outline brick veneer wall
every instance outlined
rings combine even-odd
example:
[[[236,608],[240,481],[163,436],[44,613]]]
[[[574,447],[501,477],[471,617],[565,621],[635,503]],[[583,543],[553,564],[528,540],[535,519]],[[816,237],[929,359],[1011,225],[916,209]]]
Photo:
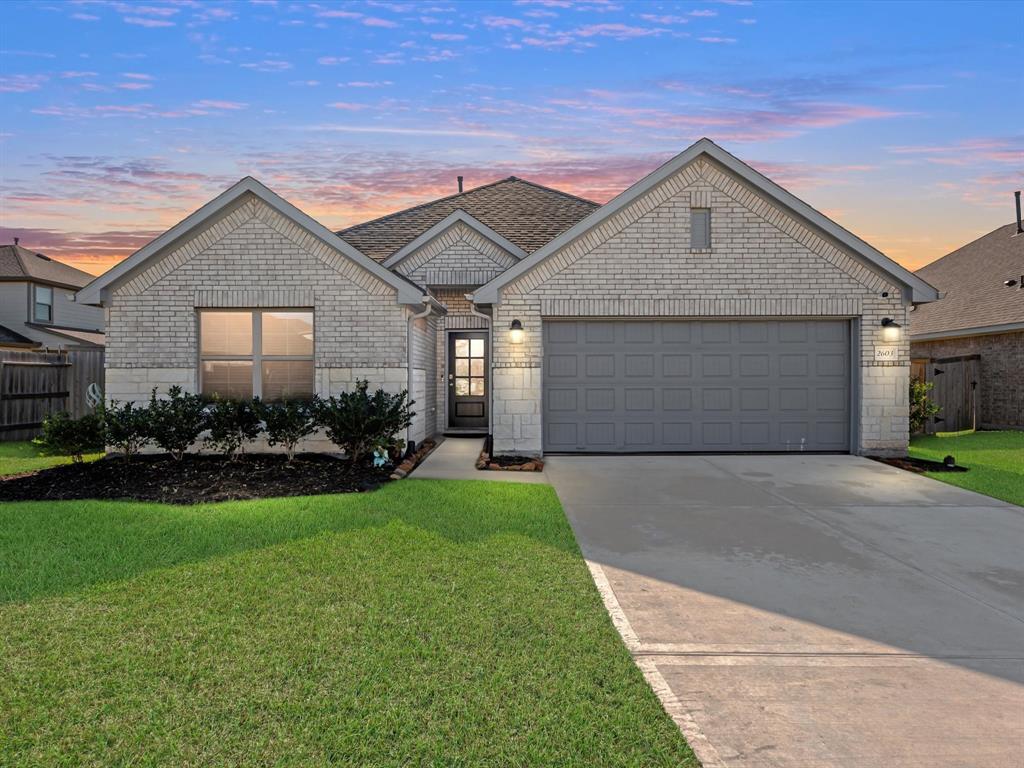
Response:
[[[408,387],[407,341],[409,309],[396,303],[396,290],[250,194],[203,229],[191,235],[148,268],[114,289],[108,313],[106,360],[106,394],[109,399],[132,401],[146,400],[154,387],[163,393],[173,384],[194,392],[198,386],[198,308],[314,308],[314,356],[316,392],[327,396],[351,387],[355,380],[366,378],[372,386],[396,392]],[[428,369],[426,362],[418,374],[424,391]],[[419,331],[429,335],[436,329],[432,323]]]
[[[542,449],[541,399],[542,325],[543,317],[782,317],[807,316],[860,318],[860,412],[858,416],[859,451],[867,453],[904,453],[908,442],[909,343],[903,335],[895,362],[874,362],[874,349],[883,343],[880,321],[891,316],[905,328],[907,314],[899,287],[831,243],[710,161],[701,158],[504,288],[492,322],[496,328],[507,328],[513,317],[522,320],[527,332],[525,343],[513,346],[501,332],[493,338],[494,374],[494,446],[497,453],[540,453]],[[712,247],[708,250],[690,250],[690,207],[711,207]]]
[[[911,343],[910,353],[912,358],[937,359],[975,354],[980,356],[980,377],[979,417],[983,428],[1024,428],[1024,330],[1008,333],[971,336]]]

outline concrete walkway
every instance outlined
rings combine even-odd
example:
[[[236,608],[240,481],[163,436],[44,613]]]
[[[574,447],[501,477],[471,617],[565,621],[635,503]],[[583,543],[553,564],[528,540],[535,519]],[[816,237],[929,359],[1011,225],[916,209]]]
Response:
[[[475,463],[484,445],[484,438],[446,437],[434,451],[411,473],[410,478],[420,479],[469,480],[486,480],[490,481],[544,484],[548,482],[544,472],[488,471],[476,470]]]
[[[1020,768],[1024,755],[1024,509],[861,458],[840,456],[552,457],[546,469],[568,515],[607,606],[631,653],[707,768]]]

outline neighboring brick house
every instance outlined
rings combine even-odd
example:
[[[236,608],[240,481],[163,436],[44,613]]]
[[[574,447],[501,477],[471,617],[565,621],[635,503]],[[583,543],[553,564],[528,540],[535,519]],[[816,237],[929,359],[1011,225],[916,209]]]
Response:
[[[900,333],[910,306],[939,297],[933,288],[704,138],[604,206],[513,177],[332,233],[254,180],[245,179],[80,292],[79,301],[108,307],[107,396],[139,399],[173,384],[208,393],[278,397],[336,393],[359,378],[414,394],[418,417],[408,436],[415,441],[438,432],[490,432],[499,453],[670,451],[826,451],[899,454],[907,449],[909,342]]]
[[[14,244],[0,245],[0,347],[21,348],[77,349],[103,347],[104,318],[102,309],[75,303],[75,292],[93,280],[92,275],[21,246],[16,239]]]
[[[980,359],[977,403],[978,419],[982,428],[1024,428],[1024,287],[1024,234],[1018,234],[1018,224],[1012,223],[1001,227],[918,270],[917,274],[943,292],[942,301],[917,307],[910,315],[911,356],[916,370],[924,377],[929,361],[977,355]]]

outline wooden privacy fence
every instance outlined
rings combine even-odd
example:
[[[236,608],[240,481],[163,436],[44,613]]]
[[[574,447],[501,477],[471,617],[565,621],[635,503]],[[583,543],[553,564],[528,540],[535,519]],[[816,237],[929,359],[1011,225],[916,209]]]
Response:
[[[929,397],[942,409],[937,415],[929,420],[925,427],[926,433],[959,431],[978,428],[980,424],[978,417],[978,407],[980,392],[980,355],[970,355],[929,360],[925,370],[925,380],[934,384]]]
[[[102,390],[104,352],[101,348],[48,352],[26,351],[0,351],[0,442],[31,439],[39,434],[42,421],[49,413],[65,410],[78,417],[92,410],[86,398],[89,385],[95,383]]]

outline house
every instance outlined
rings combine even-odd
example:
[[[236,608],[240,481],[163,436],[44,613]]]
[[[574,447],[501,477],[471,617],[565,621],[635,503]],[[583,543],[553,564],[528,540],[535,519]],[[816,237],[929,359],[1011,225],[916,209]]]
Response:
[[[921,268],[916,274],[938,288],[944,295],[942,301],[918,306],[910,315],[911,354],[916,374],[924,378],[929,361],[939,361],[944,371],[954,359],[977,356],[976,425],[985,428],[1024,428],[1024,247],[1024,234],[1019,222],[1005,225]]]
[[[0,347],[21,349],[39,347],[58,349],[102,348],[104,342],[104,314],[102,309],[74,302],[75,292],[93,280],[94,276],[23,247],[16,238],[14,244],[0,245],[0,329]]]
[[[710,141],[702,139],[603,206],[512,177],[332,233],[253,178],[245,178],[79,292],[77,301],[107,308],[106,396],[137,400],[175,384],[205,393],[272,398],[335,393],[363,378],[391,390],[408,389],[417,403],[410,440],[450,431],[491,432],[496,453],[589,452],[830,451],[879,454],[905,452],[908,440],[909,341],[902,332],[910,306],[938,299],[937,290]]]

